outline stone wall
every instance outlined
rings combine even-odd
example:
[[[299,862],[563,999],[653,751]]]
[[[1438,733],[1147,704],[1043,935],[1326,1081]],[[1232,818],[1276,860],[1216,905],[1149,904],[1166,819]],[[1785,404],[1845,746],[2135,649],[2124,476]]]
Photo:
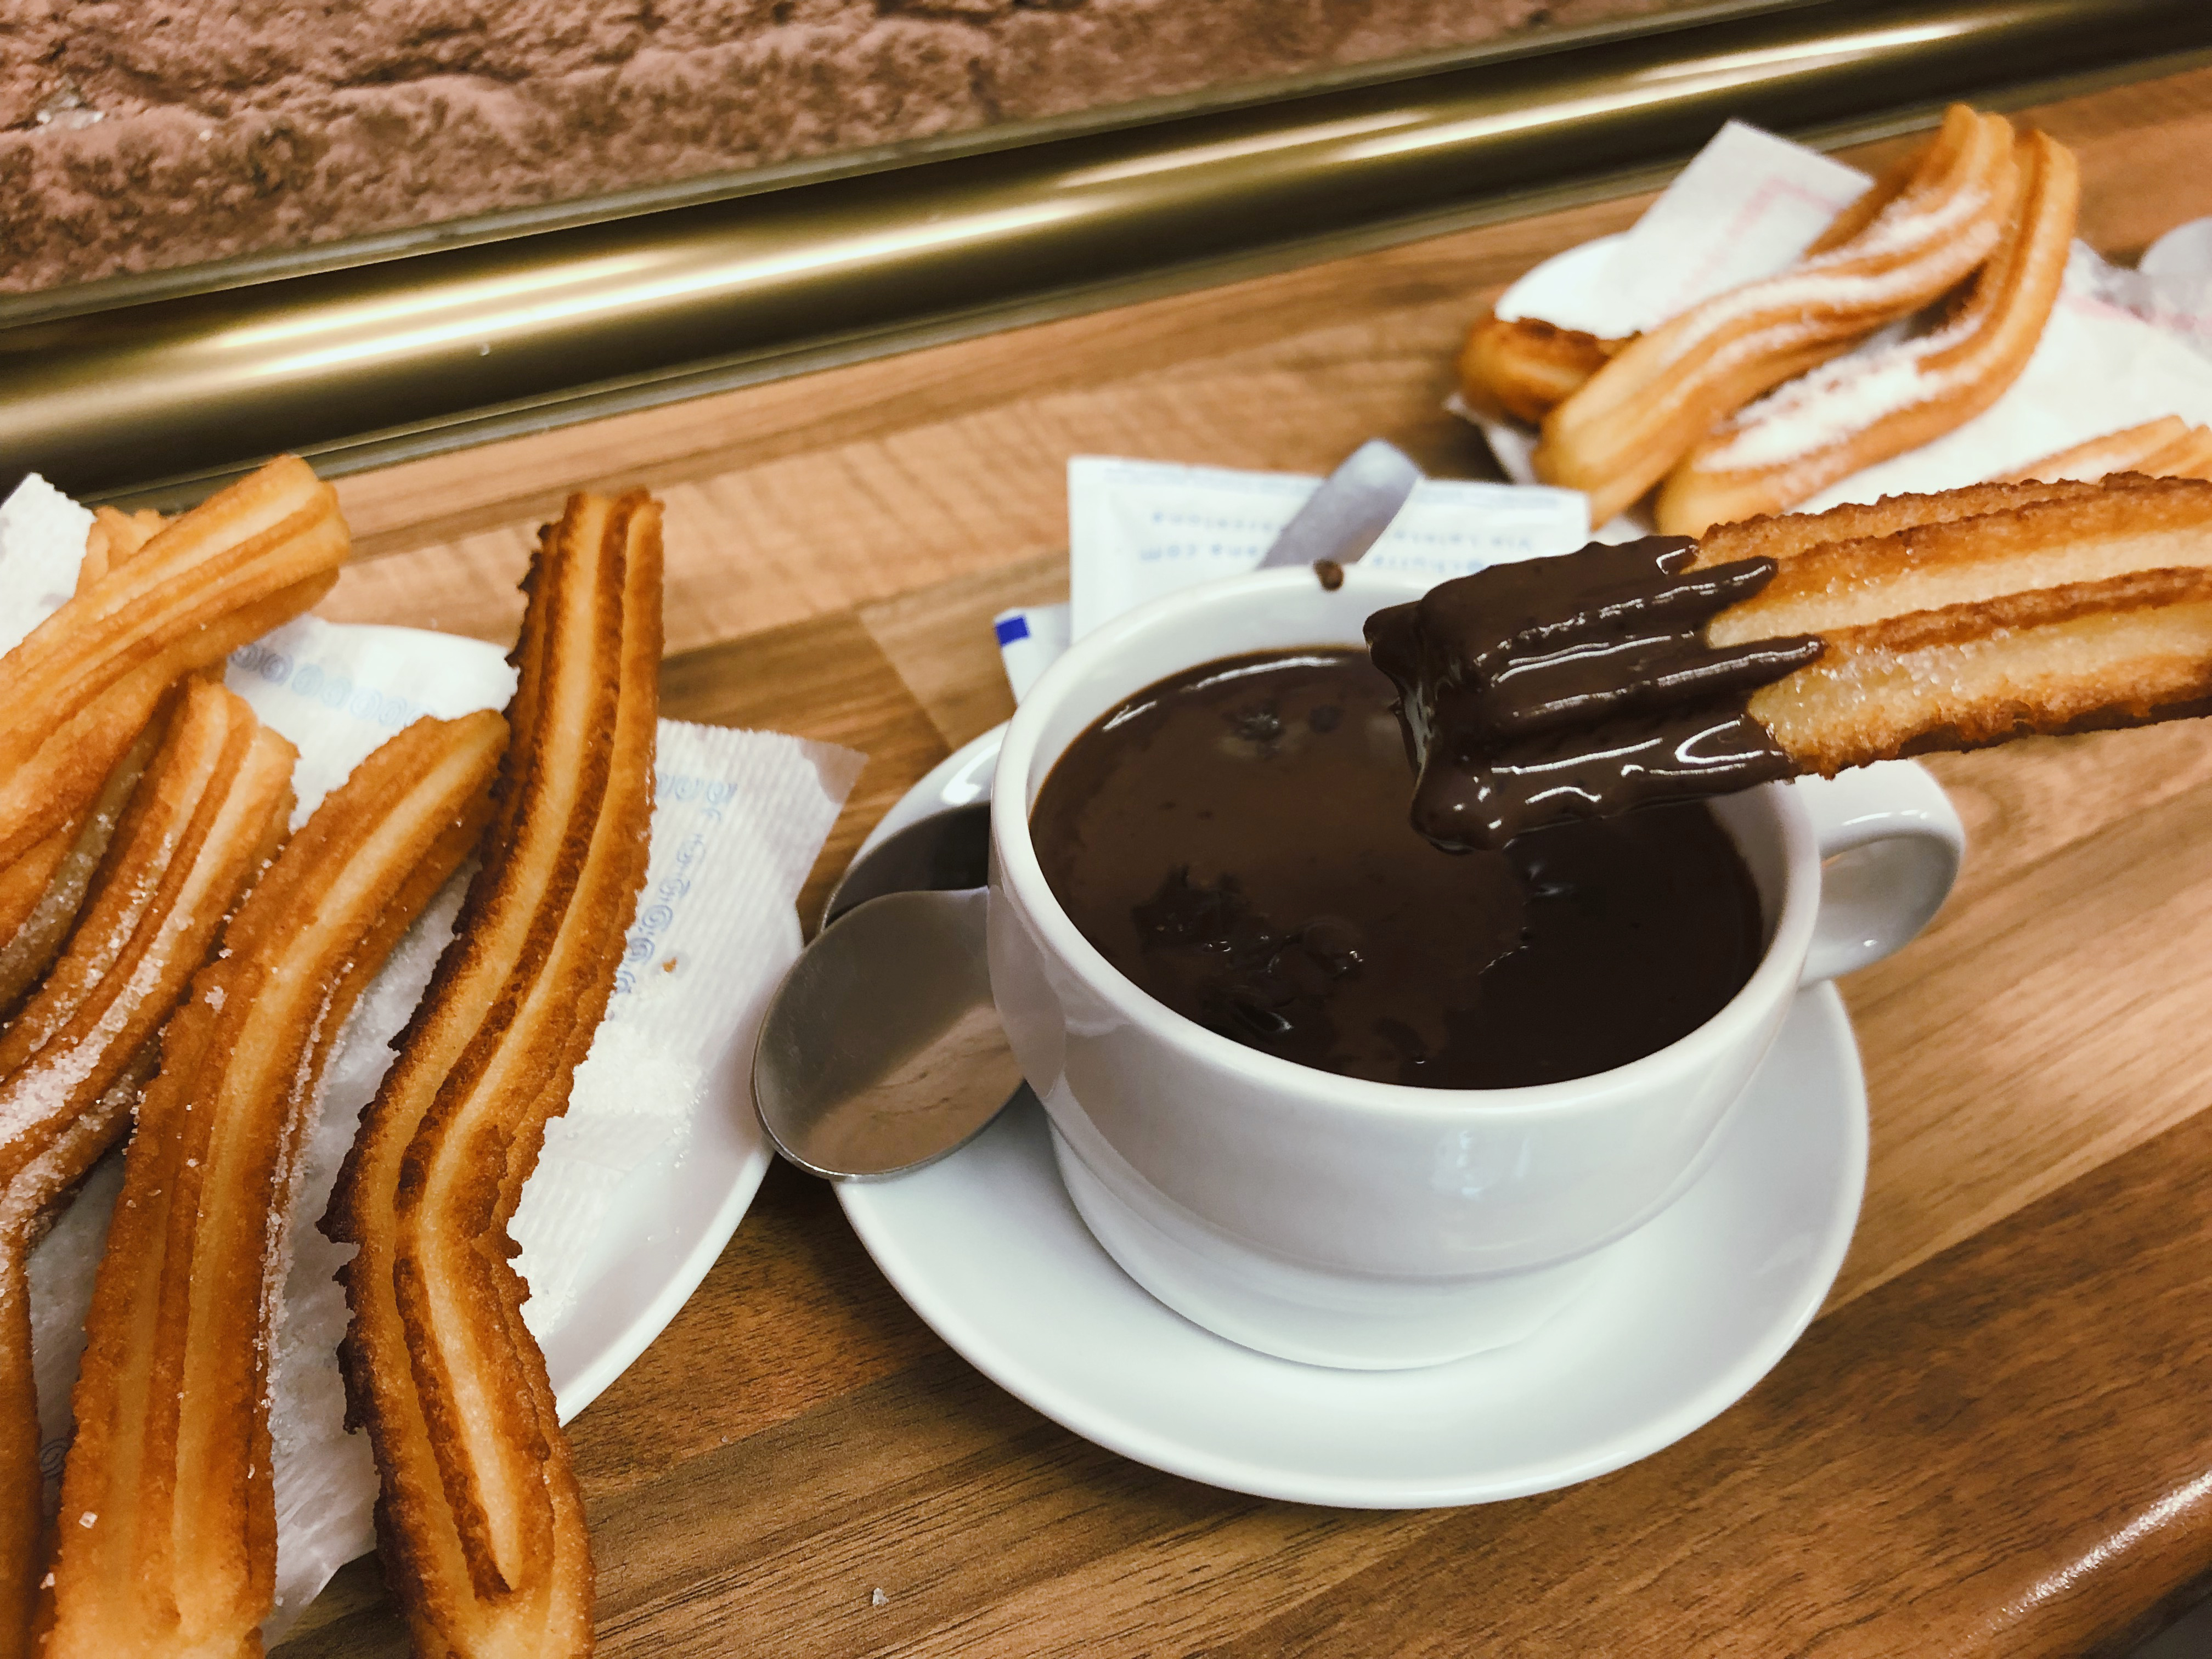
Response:
[[[0,291],[21,291],[385,230],[872,145],[1473,43],[1512,33],[1670,8],[1679,0],[0,0]]]

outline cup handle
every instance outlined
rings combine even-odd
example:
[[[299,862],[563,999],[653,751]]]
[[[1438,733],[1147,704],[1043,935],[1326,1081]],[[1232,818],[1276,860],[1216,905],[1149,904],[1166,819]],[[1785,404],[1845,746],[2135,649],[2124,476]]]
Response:
[[[1900,760],[1855,769],[1831,779],[1802,777],[1792,785],[1812,819],[1823,868],[1820,910],[1799,983],[1811,985],[1876,963],[1906,944],[1936,915],[1954,884],[1965,848],[1965,835],[1957,813],[1935,779],[1916,763]]]

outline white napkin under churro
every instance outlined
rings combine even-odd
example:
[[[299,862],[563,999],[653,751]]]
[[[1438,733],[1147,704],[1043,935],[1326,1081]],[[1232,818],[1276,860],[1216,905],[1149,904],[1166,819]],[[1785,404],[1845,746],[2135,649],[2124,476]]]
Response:
[[[514,1226],[532,1294],[525,1318],[550,1352],[609,1246],[605,1222],[622,1226],[624,1182],[646,1165],[681,1158],[694,1125],[707,1111],[751,1116],[749,1099],[709,1095],[710,1081],[744,1070],[729,1057],[748,1048],[767,996],[800,945],[794,901],[864,758],[850,751],[791,737],[661,721],[652,860],[616,993],[564,1117],[555,1121]],[[387,1044],[412,1011],[451,930],[468,868],[433,903],[362,997],[329,1069],[295,1206],[291,1263],[270,1375],[278,1534],[277,1600],[264,1638],[273,1644],[340,1565],[370,1548],[377,1482],[366,1438],[343,1431],[344,1395],[333,1354],[347,1321],[343,1292],[331,1275],[351,1249],[330,1244],[316,1227],[360,1115],[392,1059]],[[416,630],[330,624],[308,616],[235,653],[227,683],[300,750],[295,824],[368,752],[411,719],[505,705],[515,678],[497,646]],[[84,1316],[121,1172],[118,1155],[94,1171],[31,1261],[34,1352],[48,1480],[59,1475]],[[0,650],[7,647],[68,597],[90,516],[33,476],[0,506]],[[561,1400],[564,1420],[590,1401],[572,1388]]]

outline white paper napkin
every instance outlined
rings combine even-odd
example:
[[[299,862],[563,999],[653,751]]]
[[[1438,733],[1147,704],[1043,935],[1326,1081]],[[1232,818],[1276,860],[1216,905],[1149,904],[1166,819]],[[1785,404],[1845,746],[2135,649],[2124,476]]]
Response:
[[[627,1177],[647,1160],[677,1153],[700,1110],[750,1111],[749,1103],[706,1100],[705,1079],[733,1048],[750,1043],[769,994],[800,946],[795,899],[865,757],[800,738],[662,720],[659,732],[653,843],[647,878],[608,1014],[577,1079],[568,1115],[554,1123],[514,1223],[520,1269],[533,1288],[525,1320],[541,1338],[569,1310]],[[360,1115],[392,1058],[388,1044],[410,1014],[448,938],[469,872],[464,870],[428,908],[358,1004],[330,1065],[293,1208],[290,1266],[271,1365],[271,1428],[278,1529],[277,1607],[263,1632],[272,1644],[342,1564],[371,1547],[375,1477],[365,1437],[343,1431],[343,1392],[333,1355],[347,1317],[334,1269],[351,1254],[316,1230]],[[300,749],[295,824],[372,750],[413,719],[505,705],[515,679],[500,649],[480,641],[407,629],[331,624],[309,616],[235,653],[226,682]],[[59,1476],[85,1312],[120,1173],[113,1158],[94,1176],[31,1260],[34,1355],[49,1482]],[[70,592],[89,515],[33,477],[0,507],[0,617],[25,633]]]

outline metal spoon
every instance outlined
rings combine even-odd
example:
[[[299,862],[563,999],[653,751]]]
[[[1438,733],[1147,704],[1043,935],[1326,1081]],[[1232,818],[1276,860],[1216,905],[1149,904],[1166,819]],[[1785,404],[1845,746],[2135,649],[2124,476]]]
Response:
[[[1000,1028],[988,984],[985,932],[989,811],[984,802],[933,815],[892,836],[856,863],[830,895],[822,931],[788,971],[768,1005],[753,1060],[753,1094],[760,1122],[780,1153],[800,1168],[834,1179],[877,1180],[913,1170],[958,1150],[1027,1090]],[[1374,440],[1354,453],[1316,491],[1271,547],[1263,567],[1332,559],[1340,565],[1356,562],[1381,534],[1422,474],[1392,446]]]
[[[830,895],[822,932],[793,966],[770,1000],[754,1056],[753,1093],[761,1123],[780,1153],[801,1168],[832,1178],[873,1180],[921,1166],[963,1146],[1026,1087],[1002,1034],[989,990],[984,933],[989,806],[981,803],[933,815],[896,834],[854,863]]]

